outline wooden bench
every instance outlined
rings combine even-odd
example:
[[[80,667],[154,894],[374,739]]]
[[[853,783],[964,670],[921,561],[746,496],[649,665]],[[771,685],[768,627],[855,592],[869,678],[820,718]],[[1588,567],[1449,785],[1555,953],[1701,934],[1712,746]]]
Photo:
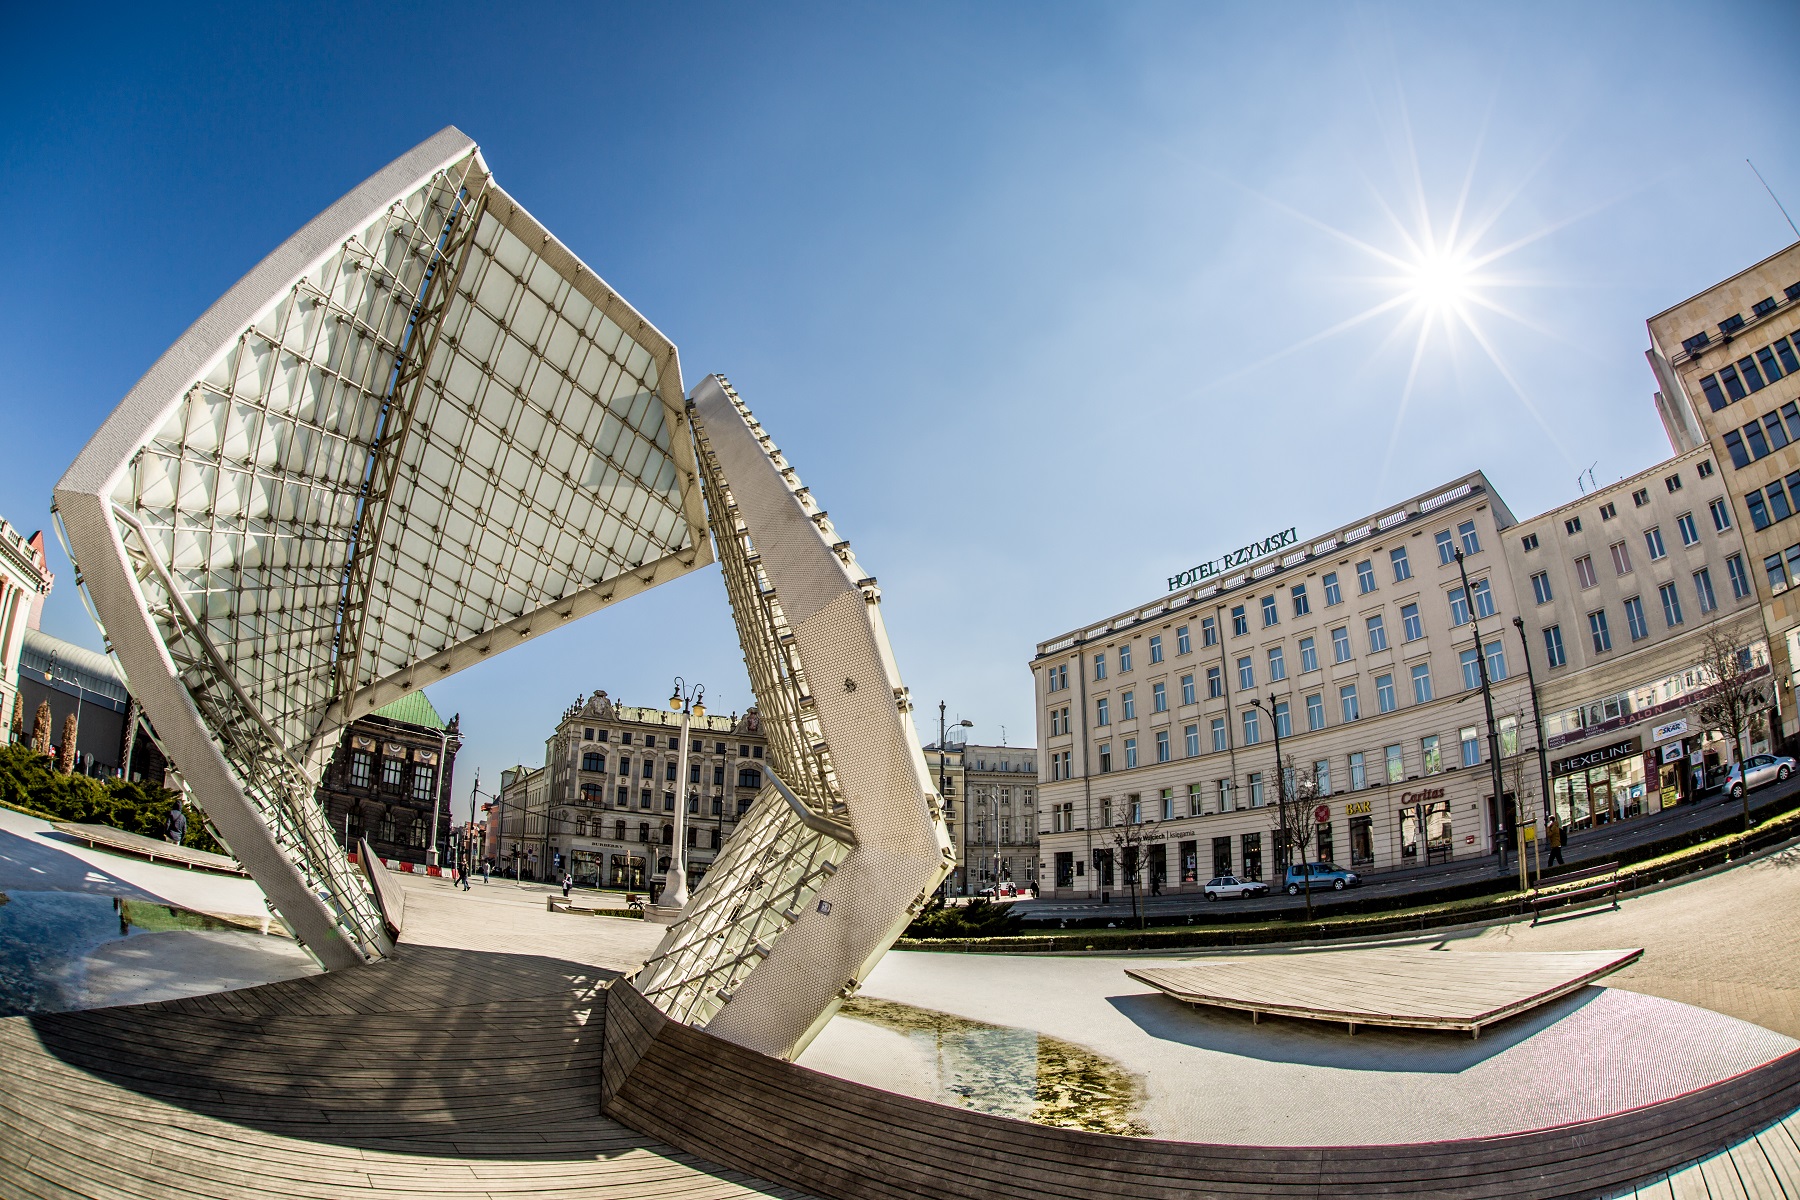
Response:
[[[1619,863],[1614,861],[1551,877],[1541,877],[1527,898],[1533,914],[1532,925],[1537,925],[1544,909],[1572,904],[1579,905],[1608,900],[1615,911],[1618,907],[1618,895],[1621,884]]]

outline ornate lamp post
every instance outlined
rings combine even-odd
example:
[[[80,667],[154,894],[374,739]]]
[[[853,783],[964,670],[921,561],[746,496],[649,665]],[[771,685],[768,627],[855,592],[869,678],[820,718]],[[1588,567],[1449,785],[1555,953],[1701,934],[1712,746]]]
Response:
[[[698,684],[689,689],[678,675],[669,702],[671,711],[681,714],[675,814],[673,825],[673,844],[665,885],[656,906],[661,909],[678,911],[687,904],[688,894],[685,866],[687,797],[691,723],[694,717],[704,718],[704,686]]]
[[[939,772],[938,789],[939,797],[944,806],[944,814],[947,820],[953,816],[948,790],[947,757],[946,739],[947,735],[946,716],[947,704],[940,700],[940,737],[938,741]],[[968,864],[961,866],[964,873],[963,886],[966,894],[971,881],[968,876]],[[974,721],[962,719],[954,724],[959,728],[973,728]],[[964,840],[967,841],[967,822],[970,818],[965,797],[964,828]],[[997,871],[996,867],[996,901],[998,898]]]

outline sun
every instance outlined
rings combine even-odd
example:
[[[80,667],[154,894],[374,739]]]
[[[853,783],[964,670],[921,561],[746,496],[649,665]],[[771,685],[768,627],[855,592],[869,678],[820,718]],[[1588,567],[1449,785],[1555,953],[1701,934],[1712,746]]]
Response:
[[[1457,308],[1473,298],[1478,282],[1472,257],[1465,252],[1453,249],[1423,251],[1409,266],[1403,277],[1408,297],[1424,309],[1435,311]]]

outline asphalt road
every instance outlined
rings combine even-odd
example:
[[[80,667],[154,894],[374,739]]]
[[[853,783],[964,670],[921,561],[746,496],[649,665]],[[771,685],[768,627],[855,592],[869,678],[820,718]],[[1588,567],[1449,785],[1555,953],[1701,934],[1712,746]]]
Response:
[[[1699,829],[1716,828],[1721,835],[1738,829],[1741,804],[1721,794],[1649,816],[1572,833],[1564,849],[1566,870],[1615,859],[1623,850]],[[1409,898],[1449,887],[1500,877],[1517,879],[1517,865],[1509,852],[1504,873],[1494,854],[1367,876],[1357,888],[1313,894],[1314,914],[1318,915],[1348,901],[1383,901],[1382,907],[1402,907]],[[1237,911],[1276,913],[1305,908],[1305,897],[1289,897],[1280,892],[1253,899],[1209,901],[1197,890],[1138,897],[1139,905],[1153,920],[1203,912],[1214,917]],[[1109,904],[1102,905],[1097,898],[1020,900],[1016,906],[1021,915],[1031,919],[1114,917],[1130,921],[1133,907],[1128,889],[1114,889]],[[1751,793],[1752,818],[1791,808],[1800,792],[1799,776]]]

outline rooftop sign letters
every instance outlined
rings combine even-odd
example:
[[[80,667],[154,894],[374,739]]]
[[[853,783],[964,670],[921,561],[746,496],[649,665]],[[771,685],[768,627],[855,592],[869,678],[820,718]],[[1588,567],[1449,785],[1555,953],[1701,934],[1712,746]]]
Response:
[[[1261,541],[1248,544],[1211,561],[1192,567],[1169,578],[1168,583],[1170,592],[1211,578],[1225,571],[1243,566],[1285,547],[1297,544],[1297,526],[1269,536]]]

